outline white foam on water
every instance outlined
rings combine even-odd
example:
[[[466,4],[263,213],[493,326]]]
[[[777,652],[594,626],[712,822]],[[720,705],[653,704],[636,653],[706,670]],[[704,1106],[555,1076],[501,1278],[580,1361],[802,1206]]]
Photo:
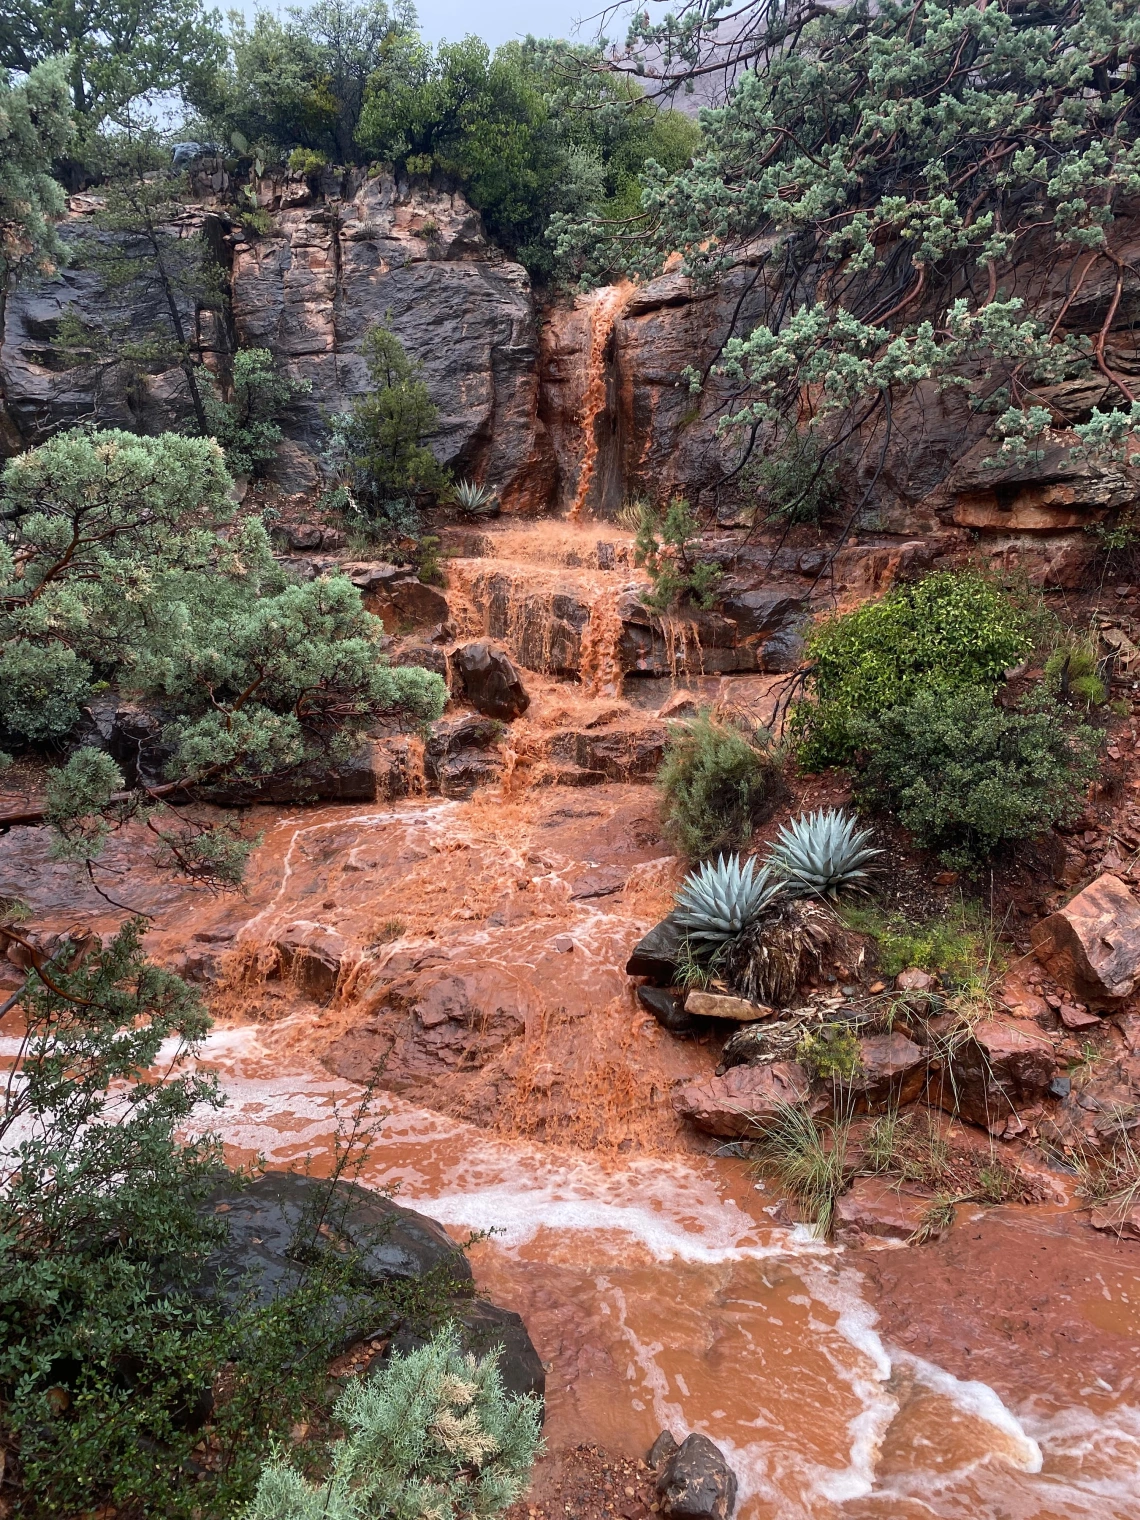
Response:
[[[998,1453],[1027,1473],[1036,1474],[1042,1470],[1043,1454],[1040,1445],[1026,1433],[1021,1423],[1002,1401],[994,1389],[981,1381],[959,1379],[947,1371],[908,1352],[895,1352],[895,1363],[906,1369],[921,1383],[932,1391],[947,1398],[962,1412],[990,1426],[1009,1439],[998,1448]]]

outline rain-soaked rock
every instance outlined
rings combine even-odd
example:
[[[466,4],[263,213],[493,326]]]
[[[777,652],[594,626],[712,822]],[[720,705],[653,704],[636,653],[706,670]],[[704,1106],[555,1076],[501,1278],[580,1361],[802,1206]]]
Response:
[[[482,640],[459,647],[452,656],[453,667],[468,699],[479,712],[496,719],[510,721],[522,715],[528,708],[530,701],[519,671],[504,651]]]
[[[658,1476],[656,1486],[662,1514],[672,1520],[727,1520],[734,1510],[737,1491],[737,1478],[717,1446],[707,1436],[692,1432],[682,1443],[673,1455],[666,1460]]]
[[[809,1074],[798,1062],[783,1061],[759,1066],[734,1066],[722,1076],[713,1076],[685,1086],[671,1099],[674,1111],[702,1131],[724,1138],[753,1138],[789,1106],[808,1105],[811,1101]]]
[[[649,1467],[655,1470],[659,1469],[665,1462],[673,1457],[679,1449],[679,1444],[668,1429],[663,1429],[657,1436],[647,1454],[646,1462]]]
[[[926,1075],[927,1057],[925,1052],[898,1029],[888,1032],[859,1038],[860,1066],[854,1077],[842,1082],[843,1093],[857,1111],[878,1110],[884,1107],[909,1103],[919,1096]]]
[[[457,719],[442,720],[434,725],[424,750],[424,771],[429,784],[436,786],[445,797],[467,798],[477,787],[495,783],[501,774],[502,760],[496,747],[502,732],[500,721],[485,716],[469,714]]]
[[[440,1224],[379,1194],[349,1182],[329,1182],[288,1172],[267,1172],[246,1186],[237,1178],[226,1178],[202,1203],[205,1214],[224,1220],[229,1236],[207,1259],[203,1284],[210,1292],[234,1301],[247,1293],[256,1304],[267,1304],[302,1283],[305,1269],[298,1256],[312,1236],[349,1242],[359,1251],[361,1271],[373,1282],[416,1279],[434,1271],[459,1285],[471,1281],[471,1266]]]
[[[878,1239],[910,1240],[925,1223],[934,1194],[931,1190],[914,1183],[886,1177],[859,1177],[836,1203],[834,1216],[836,1241],[848,1245],[859,1245],[869,1238]]]
[[[543,1401],[545,1396],[545,1369],[520,1315],[481,1299],[457,1300],[448,1310],[448,1317],[456,1328],[463,1350],[480,1358],[498,1352],[498,1365],[505,1391],[511,1396],[532,1395]],[[386,1354],[396,1353],[406,1355],[427,1343],[436,1328],[435,1324],[404,1320],[392,1336]]]
[[[647,977],[659,986],[668,986],[673,982],[684,934],[672,913],[651,929],[635,946],[626,964],[626,975]]]
[[[1140,903],[1122,880],[1106,872],[1077,894],[1069,903],[1034,926],[1030,938],[1038,960],[1061,983],[1092,1004],[1113,1006],[1133,993],[1140,975]]]
[[[673,1033],[691,1033],[696,1026],[692,1015],[685,1010],[683,997],[667,989],[649,985],[642,985],[637,988],[637,1000],[657,1021],[661,1026]]]
[[[335,993],[346,948],[344,940],[338,934],[310,921],[298,920],[289,926],[276,942],[283,970],[297,986],[317,1000],[328,1001]]]
[[[402,627],[432,625],[445,621],[450,614],[446,596],[437,588],[420,581],[414,570],[382,562],[346,563],[342,568],[361,592],[365,609],[381,618],[388,632],[395,632]]]
[[[989,1019],[974,1026],[959,1042],[951,1036],[951,1046],[939,1070],[932,1070],[928,1090],[931,1100],[944,1109],[995,1134],[1003,1133],[1016,1110],[1037,1103],[1047,1094],[1059,1065],[1051,1038],[1034,1025]]]

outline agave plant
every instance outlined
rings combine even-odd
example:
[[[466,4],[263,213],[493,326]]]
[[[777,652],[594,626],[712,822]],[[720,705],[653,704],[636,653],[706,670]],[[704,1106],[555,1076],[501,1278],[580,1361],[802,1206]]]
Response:
[[[491,487],[471,481],[460,481],[455,488],[456,502],[463,513],[474,516],[491,514],[494,510],[496,498],[495,493]]]
[[[842,888],[862,885],[867,880],[869,863],[882,852],[866,843],[872,835],[869,829],[857,827],[857,817],[831,808],[797,818],[780,830],[769,858],[770,867],[785,880],[788,890],[799,896],[835,896]]]
[[[758,866],[754,856],[742,864],[739,854],[719,857],[716,863],[706,862],[687,876],[678,895],[674,922],[687,931],[690,941],[716,944],[734,940],[753,924],[763,911],[785,892],[785,883],[776,877],[768,865]]]

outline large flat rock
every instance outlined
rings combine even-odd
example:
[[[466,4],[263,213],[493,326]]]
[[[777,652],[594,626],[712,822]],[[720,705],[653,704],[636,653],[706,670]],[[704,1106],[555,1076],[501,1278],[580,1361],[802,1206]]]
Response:
[[[1099,877],[1062,908],[1032,927],[1031,940],[1038,960],[1062,983],[1091,1004],[1113,1006],[1132,994],[1140,977],[1140,903],[1123,881],[1108,872]]]

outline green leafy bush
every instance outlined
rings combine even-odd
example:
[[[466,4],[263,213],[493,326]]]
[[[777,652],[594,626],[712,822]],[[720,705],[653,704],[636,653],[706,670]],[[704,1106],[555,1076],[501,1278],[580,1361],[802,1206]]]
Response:
[[[663,796],[667,830],[679,848],[692,859],[699,860],[746,845],[756,824],[767,814],[779,792],[779,772],[768,749],[750,742],[740,731],[703,714],[691,722],[677,727],[670,733],[657,780]]]
[[[305,147],[297,147],[292,150],[287,160],[289,169],[293,172],[305,175],[313,174],[325,167],[328,161],[326,156],[322,153]]]
[[[792,432],[778,449],[762,460],[752,473],[763,494],[767,520],[792,524],[817,523],[835,500],[838,474],[834,460],[821,454],[818,444],[812,435]]]
[[[329,463],[346,479],[352,501],[345,514],[349,526],[388,546],[399,547],[402,540],[416,540],[421,532],[416,498],[446,490],[449,478],[425,442],[435,429],[438,413],[420,373],[388,324],[373,326],[365,335],[361,348],[374,389],[356,402],[351,412],[334,417],[328,455]]]
[[[695,558],[694,543],[700,532],[700,523],[684,499],[674,498],[661,518],[649,507],[642,510],[635,541],[635,563],[647,570],[653,583],[651,590],[642,593],[641,600],[649,608],[661,612],[669,611],[685,598],[704,610],[712,607],[722,574],[720,565]]]
[[[232,367],[232,401],[209,398],[204,402],[210,431],[225,452],[226,466],[232,475],[257,479],[274,457],[283,434],[277,419],[296,398],[311,391],[311,382],[294,380],[279,374],[271,351],[264,349],[244,349],[235,354]]]
[[[1068,721],[1066,712],[1046,696],[1031,696],[1012,712],[997,706],[987,688],[969,687],[955,691],[926,690],[916,693],[908,703],[862,721],[855,734],[866,752],[861,781],[864,796],[894,811],[919,845],[937,849],[948,864],[964,865],[986,858],[1002,844],[1032,838],[1052,825],[1073,820],[1082,809],[1086,788],[1096,773],[1100,736],[1095,729]]]
[[[312,1484],[280,1453],[267,1464],[244,1520],[380,1520],[430,1516],[440,1520],[498,1516],[522,1493],[540,1445],[540,1409],[533,1396],[507,1396],[493,1355],[479,1360],[463,1354],[453,1332],[444,1329],[426,1345],[406,1356],[394,1355],[384,1369],[372,1378],[352,1380],[334,1407],[334,1418],[347,1434],[331,1445],[328,1477]]]
[[[1005,670],[1017,664],[1032,644],[1028,617],[996,587],[975,573],[938,572],[820,625],[807,640],[811,666],[807,699],[796,706],[792,727],[801,740],[801,758],[810,767],[845,763],[853,757],[865,719],[876,717],[926,688],[945,694],[968,686],[996,690]]]

